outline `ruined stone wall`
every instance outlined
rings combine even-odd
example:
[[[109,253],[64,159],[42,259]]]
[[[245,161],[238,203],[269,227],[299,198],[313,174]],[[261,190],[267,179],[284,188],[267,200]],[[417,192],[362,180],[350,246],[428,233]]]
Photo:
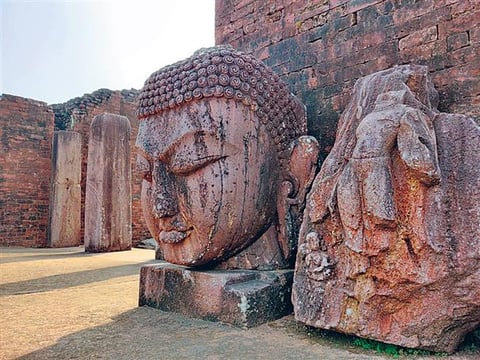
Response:
[[[74,130],[82,135],[82,229],[81,236],[83,240],[85,188],[88,138],[90,123],[96,115],[106,112],[127,116],[131,123],[132,135],[130,140],[132,169],[134,169],[136,157],[134,146],[138,128],[138,123],[135,115],[137,90],[110,91],[105,88],[71,100],[63,104],[48,105],[42,102],[11,95],[1,94],[0,103],[0,245],[35,247],[47,246],[47,236],[51,167],[51,149],[54,130]],[[132,173],[132,240],[134,245],[144,239],[151,237],[143,217],[140,200],[141,180]]]
[[[135,176],[135,168],[136,154],[134,146],[138,129],[138,122],[135,115],[137,90],[131,90],[113,91],[106,89],[101,89],[92,93],[71,100],[66,103],[53,105],[55,113],[56,129],[70,129],[79,132],[82,136],[82,180],[81,184],[82,192],[82,228],[81,235],[83,239],[84,231],[84,211],[86,178],[88,147],[88,138],[90,125],[94,117],[105,112],[126,116],[130,120],[132,133],[130,138],[132,170],[132,240],[134,245],[141,240],[151,237],[143,217],[140,200],[141,184],[141,180]]]
[[[45,103],[16,96],[3,94],[0,98],[0,245],[10,245],[34,247],[46,246],[47,236],[50,176],[51,172],[51,143],[54,127],[54,114],[51,108]]]
[[[405,0],[276,0],[216,0],[216,44],[230,44],[240,50],[252,53],[262,60],[284,79],[307,106],[309,132],[320,140],[323,159],[333,144],[337,121],[350,98],[353,84],[362,76],[400,64],[413,63],[427,65],[439,94],[441,111],[466,114],[480,123],[480,26],[480,3],[475,0],[431,0],[427,1]]]

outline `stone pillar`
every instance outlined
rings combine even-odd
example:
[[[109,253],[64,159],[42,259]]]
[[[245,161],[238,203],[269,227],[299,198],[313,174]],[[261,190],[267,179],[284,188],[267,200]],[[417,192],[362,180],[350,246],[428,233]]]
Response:
[[[95,117],[90,127],[88,151],[85,210],[85,252],[101,252],[125,250],[130,250],[132,241],[131,210],[131,174],[130,147],[129,143],[131,131],[129,119],[124,116],[105,113]]]
[[[81,226],[81,188],[80,184],[81,178],[81,134],[71,131],[56,131],[53,136],[52,149],[52,169],[49,213],[48,240],[47,246],[52,247],[58,247],[77,246],[81,244],[81,238],[80,234]]]

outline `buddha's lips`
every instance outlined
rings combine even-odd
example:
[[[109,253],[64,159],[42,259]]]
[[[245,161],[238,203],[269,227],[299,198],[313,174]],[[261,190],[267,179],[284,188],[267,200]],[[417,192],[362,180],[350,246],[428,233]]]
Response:
[[[188,235],[189,233],[186,231],[177,231],[173,230],[171,231],[161,231],[159,234],[159,240],[164,243],[174,244],[182,242]]]

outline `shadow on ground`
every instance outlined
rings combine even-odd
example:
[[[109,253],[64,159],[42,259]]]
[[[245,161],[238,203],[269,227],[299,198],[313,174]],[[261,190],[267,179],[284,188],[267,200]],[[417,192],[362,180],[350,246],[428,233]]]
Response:
[[[56,344],[21,357],[20,359],[76,359],[80,358],[111,359],[278,359],[354,359],[363,360],[384,358],[373,354],[361,354],[359,349],[347,350],[312,342],[305,331],[295,330],[295,321],[290,317],[254,329],[244,330],[221,324],[186,318],[177,314],[169,313],[146,307],[141,307],[126,312],[114,318],[111,323],[80,331],[61,338]]]
[[[254,328],[245,330],[222,324],[187,318],[177,314],[164,312],[147,307],[141,307],[125,312],[112,319],[111,323],[83,330],[61,338],[56,344],[20,357],[25,360],[36,359],[147,359],[264,359],[287,360],[291,359],[356,360],[401,358],[406,359],[439,359],[439,356],[420,356],[412,355],[395,357],[362,349],[353,345],[349,340],[332,341],[331,335],[324,335],[295,321],[291,316]],[[479,352],[462,352],[445,358],[460,360],[475,360],[479,358]]]
[[[139,264],[127,264],[117,266],[81,271],[64,274],[55,275],[23,281],[4,284],[0,285],[0,296],[19,295],[43,292],[60,289],[64,289],[77,286],[111,279],[124,276],[137,275]],[[153,263],[153,260],[143,264]]]
[[[3,264],[19,262],[23,262],[45,260],[63,259],[72,258],[77,258],[92,257],[102,255],[98,253],[86,253],[83,248],[75,252],[63,252],[59,250],[56,253],[54,249],[51,253],[47,253],[42,255],[37,254],[33,255],[27,255],[11,256],[7,258],[1,258],[0,263]]]

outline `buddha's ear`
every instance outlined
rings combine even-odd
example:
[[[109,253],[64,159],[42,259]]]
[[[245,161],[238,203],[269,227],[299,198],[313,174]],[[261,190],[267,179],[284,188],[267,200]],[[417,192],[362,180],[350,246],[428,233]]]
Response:
[[[277,197],[277,209],[279,225],[279,243],[285,258],[288,259],[291,255],[291,249],[295,247],[297,241],[298,233],[305,205],[306,195],[312,183],[316,173],[319,150],[319,145],[317,140],[311,136],[303,136],[293,142],[284,156],[286,167],[282,173],[282,177]]]

